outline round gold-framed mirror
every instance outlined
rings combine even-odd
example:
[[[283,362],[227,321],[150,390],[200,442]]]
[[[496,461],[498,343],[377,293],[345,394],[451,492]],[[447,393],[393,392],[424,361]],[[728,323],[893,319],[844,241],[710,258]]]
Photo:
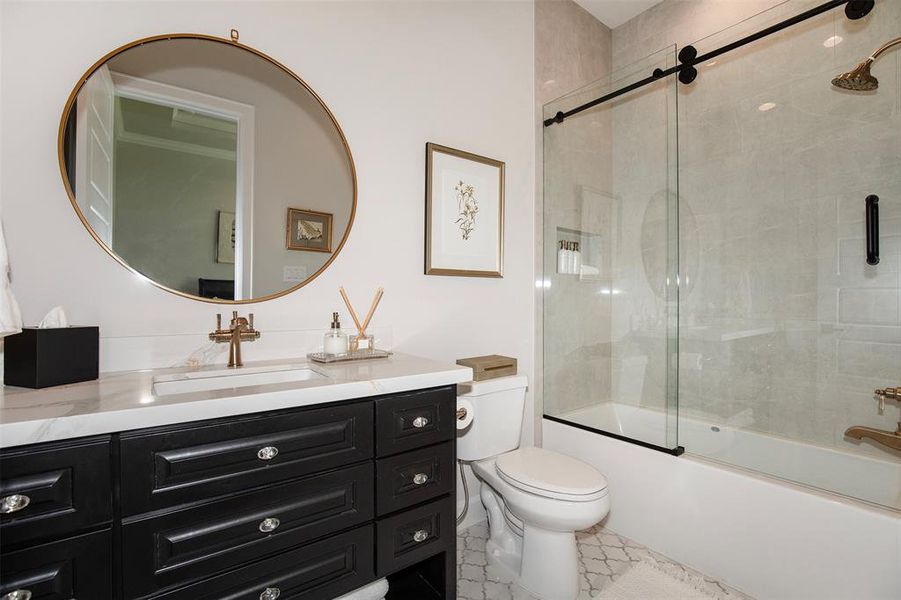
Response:
[[[357,185],[355,165],[346,137],[332,112],[310,86],[286,66],[262,52],[239,42],[235,29],[230,39],[195,33],[173,33],[142,38],[116,48],[95,62],[78,80],[66,102],[59,125],[58,156],[62,181],[76,215],[97,243],[117,262],[160,288],[183,297],[213,303],[239,304],[264,301],[286,295],[306,285],[329,267],[346,243],[357,211]]]

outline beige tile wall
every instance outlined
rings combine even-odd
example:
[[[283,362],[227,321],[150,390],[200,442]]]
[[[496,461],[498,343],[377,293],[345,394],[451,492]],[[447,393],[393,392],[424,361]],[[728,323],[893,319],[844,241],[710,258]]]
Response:
[[[542,251],[545,270],[543,341],[545,412],[554,414],[609,401],[662,409],[665,405],[667,378],[665,277],[667,273],[666,205],[671,201],[672,135],[678,101],[681,290],[679,395],[681,414],[849,451],[888,457],[883,449],[845,441],[843,431],[853,423],[893,430],[900,413],[896,402],[879,414],[871,390],[901,383],[901,51],[884,57],[873,69],[883,84],[877,94],[850,94],[833,89],[828,81],[869,55],[883,41],[901,34],[901,1],[880,0],[869,18],[851,23],[838,10],[705,64],[695,85],[679,87],[677,97],[662,84],[544,130],[544,241],[557,241],[559,226],[599,234],[601,274],[596,279],[554,275],[554,251]],[[813,6],[817,0],[668,0],[615,29],[608,59],[586,52],[567,30],[591,39],[592,20],[569,2],[539,2],[536,11],[536,70],[539,104],[596,77],[598,82],[546,108],[550,115],[618,87],[610,80],[647,73],[673,51],[667,45],[694,43],[702,53]],[[864,263],[863,198],[873,192],[881,197],[882,263],[874,268]],[[833,35],[843,38],[836,46],[823,45]],[[586,29],[573,25],[573,14]]]
[[[839,10],[720,58],[715,65],[703,66],[697,83],[679,89],[681,296],[680,412],[685,414],[808,442],[887,457],[884,450],[843,440],[843,430],[854,423],[893,430],[900,414],[897,402],[878,414],[871,390],[901,383],[901,51],[884,57],[873,69],[882,84],[878,93],[854,94],[833,90],[828,81],[869,55],[883,41],[901,34],[901,1],[879,0],[873,14],[862,22],[849,22]],[[613,31],[613,65],[619,69],[670,43],[691,43],[780,3],[772,1],[668,0]],[[656,389],[665,370],[658,355],[638,346],[643,331],[654,337],[645,306],[652,306],[653,274],[647,270],[647,254],[659,256],[664,249],[642,236],[640,248],[625,251],[613,261],[634,274],[615,299],[612,315],[613,388],[626,372],[618,361],[648,356],[642,405],[658,406],[646,389]],[[659,124],[636,112],[639,103],[613,113],[613,195],[622,199],[625,222],[648,227],[649,207],[659,202],[660,186],[649,182],[655,175],[642,169],[657,166]],[[702,53],[818,3],[805,0],[790,0],[763,15],[696,44]],[[873,192],[881,197],[882,263],[874,268],[864,262],[863,199]],[[843,41],[828,49],[823,43],[834,35]],[[776,104],[770,111],[759,110],[767,102]]]
[[[609,341],[610,315],[609,299],[586,291],[598,286],[583,284],[576,276],[556,274],[555,250],[538,247],[538,261],[543,267],[542,279],[548,287],[539,287],[538,331],[544,334],[539,336],[537,364],[542,364],[544,413],[555,414],[590,404],[608,395],[611,375]],[[611,189],[610,114],[596,114],[562,130],[547,130],[539,124],[538,140],[539,194],[537,208],[542,229],[538,233],[544,244],[556,245],[558,227],[598,233],[609,229],[609,198]],[[611,68],[611,31],[571,0],[537,0],[536,5],[536,103],[539,108],[550,101],[608,75]],[[543,152],[544,143],[554,145],[552,150]]]

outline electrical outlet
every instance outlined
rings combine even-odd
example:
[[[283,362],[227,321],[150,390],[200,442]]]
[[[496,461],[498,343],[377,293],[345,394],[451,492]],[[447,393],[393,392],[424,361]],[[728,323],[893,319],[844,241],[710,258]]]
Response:
[[[307,268],[303,266],[283,266],[283,278],[284,282],[293,283],[298,283],[304,281],[307,277]]]

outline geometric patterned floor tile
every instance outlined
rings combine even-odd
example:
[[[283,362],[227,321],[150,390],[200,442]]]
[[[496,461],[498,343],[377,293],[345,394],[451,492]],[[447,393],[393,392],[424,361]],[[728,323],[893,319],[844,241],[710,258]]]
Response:
[[[690,579],[703,591],[716,600],[754,600],[747,595],[710,577],[701,574],[643,546],[596,525],[593,529],[577,533],[580,564],[581,600],[587,600],[597,595],[606,583],[622,575],[633,565],[642,561],[654,563],[662,570],[681,580]],[[487,563],[485,548],[488,536],[487,523],[479,523],[457,535],[457,600],[536,600]]]

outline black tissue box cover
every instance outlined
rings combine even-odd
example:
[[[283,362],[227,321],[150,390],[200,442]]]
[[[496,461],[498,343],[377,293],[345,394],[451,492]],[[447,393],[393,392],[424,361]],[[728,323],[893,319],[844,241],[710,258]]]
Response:
[[[5,385],[33,388],[42,388],[98,379],[99,362],[99,326],[50,328],[23,328],[23,332],[4,338],[4,381]]]

